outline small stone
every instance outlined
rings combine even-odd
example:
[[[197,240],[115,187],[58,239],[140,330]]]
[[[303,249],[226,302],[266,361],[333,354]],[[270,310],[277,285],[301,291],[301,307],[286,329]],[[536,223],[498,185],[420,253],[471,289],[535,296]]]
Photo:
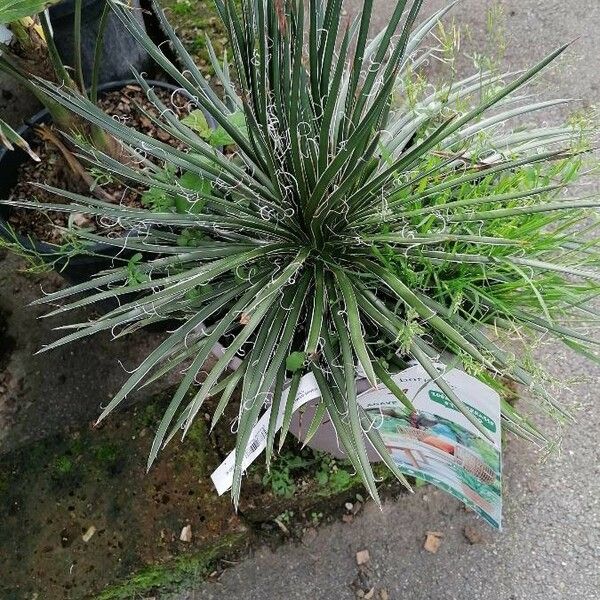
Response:
[[[351,512],[353,508],[353,504],[351,502],[347,502],[346,504],[345,502],[345,509],[349,512]]]
[[[180,536],[180,540],[184,542],[189,543],[192,541],[192,530],[191,525],[186,525],[182,530]]]
[[[370,560],[370,555],[368,550],[363,550],[356,553],[356,561],[358,566],[364,565],[368,563]]]
[[[89,218],[85,215],[82,213],[74,213],[71,218],[72,223],[78,227],[83,227],[89,224],[90,222]]]
[[[91,525],[82,536],[82,540],[86,543],[90,542],[89,541],[97,531],[95,526]]]
[[[434,554],[437,553],[441,544],[441,539],[443,536],[443,534],[438,532],[427,532],[424,548],[427,551]]]

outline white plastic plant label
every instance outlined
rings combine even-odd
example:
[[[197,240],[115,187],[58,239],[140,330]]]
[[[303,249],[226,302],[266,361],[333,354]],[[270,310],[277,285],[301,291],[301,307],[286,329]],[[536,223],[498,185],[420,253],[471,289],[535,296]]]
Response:
[[[0,43],[7,44],[11,41],[13,36],[11,31],[4,25],[0,23]]]
[[[242,464],[243,470],[247,469],[258,456],[265,450],[268,426],[272,409],[268,408],[252,430],[249,443],[246,450]],[[211,478],[220,496],[231,488],[233,481],[233,474],[235,463],[235,451],[232,451],[221,464],[212,474]],[[316,380],[311,373],[301,378],[293,409],[293,413],[307,403],[320,397],[320,392]],[[277,431],[282,427],[284,416],[283,410],[278,416],[277,423]],[[283,392],[281,407],[285,405],[289,389]]]

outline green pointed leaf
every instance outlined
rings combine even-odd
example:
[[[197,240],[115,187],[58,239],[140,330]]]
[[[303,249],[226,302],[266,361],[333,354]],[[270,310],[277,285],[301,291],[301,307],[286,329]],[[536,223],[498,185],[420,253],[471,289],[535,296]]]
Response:
[[[0,24],[7,24],[25,17],[31,16],[41,12],[52,5],[57,3],[60,0],[2,0],[0,7]]]

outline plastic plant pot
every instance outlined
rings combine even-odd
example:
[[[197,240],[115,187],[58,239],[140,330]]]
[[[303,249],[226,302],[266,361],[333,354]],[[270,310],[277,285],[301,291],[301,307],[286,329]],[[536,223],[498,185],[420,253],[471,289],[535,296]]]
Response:
[[[16,234],[17,241],[23,248],[36,254],[49,264],[54,264],[55,269],[69,282],[74,284],[83,282],[102,270],[111,268],[116,258],[127,261],[135,252],[114,245],[89,243],[87,246],[88,254],[77,255],[69,259],[60,255],[57,246],[26,235]],[[12,151],[0,149],[0,198],[7,199],[17,181],[19,166],[31,158],[22,150],[18,148]],[[31,142],[34,136],[34,126],[52,121],[48,110],[42,110],[33,116],[19,131],[20,135]],[[11,232],[8,223],[11,210],[10,206],[0,205],[0,237],[13,242],[15,237]],[[122,89],[128,85],[137,84],[134,80],[109,82],[98,87],[101,94]],[[148,81],[150,86],[171,91],[183,91],[178,87],[168,83],[157,81]],[[214,127],[214,120],[206,118],[210,125]]]
[[[109,11],[103,39],[103,50],[100,63],[99,78],[100,83],[117,81],[131,78],[132,66],[139,72],[145,72],[152,65],[149,56],[126,29],[114,12]],[[89,85],[93,65],[95,48],[101,21],[102,13],[107,0],[83,0],[82,5],[81,30],[81,56],[84,79]],[[74,54],[74,20],[75,4],[74,0],[64,0],[49,9],[50,20],[54,34],[54,40],[64,64],[72,65]],[[144,26],[143,13],[139,0],[132,0],[131,9],[138,19],[141,25]]]

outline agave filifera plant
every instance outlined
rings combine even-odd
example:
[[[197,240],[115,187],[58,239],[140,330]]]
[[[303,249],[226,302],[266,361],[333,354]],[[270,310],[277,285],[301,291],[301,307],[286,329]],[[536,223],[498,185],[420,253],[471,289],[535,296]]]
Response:
[[[94,321],[73,325],[74,331],[48,348],[108,329],[121,336],[149,323],[178,318],[182,323],[139,366],[100,416],[104,419],[134,388],[171,371],[184,368],[185,375],[159,426],[148,462],[177,431],[187,431],[209,396],[222,393],[212,422],[219,420],[237,385],[241,386],[233,496],[237,503],[242,475],[242,459],[252,429],[268,402],[273,408],[267,439],[267,463],[273,457],[277,415],[284,413],[283,439],[301,376],[313,372],[322,395],[317,415],[327,414],[335,426],[340,443],[375,499],[377,488],[367,455],[364,431],[392,472],[403,478],[357,399],[357,366],[373,386],[384,384],[405,404],[411,404],[389,377],[393,366],[411,358],[421,364],[461,412],[480,430],[481,426],[449,386],[437,361],[445,350],[486,381],[498,375],[530,387],[544,405],[559,416],[565,414],[529,365],[504,346],[500,333],[545,333],[593,357],[598,343],[588,331],[598,316],[589,303],[599,293],[596,244],[586,241],[595,224],[590,209],[600,204],[596,198],[569,199],[559,193],[578,170],[578,131],[572,126],[511,131],[501,126],[509,119],[561,103],[533,101],[518,91],[566,49],[559,48],[530,70],[502,75],[481,72],[409,103],[406,84],[429,52],[415,52],[447,8],[415,28],[421,1],[398,0],[387,28],[369,42],[372,0],[366,0],[358,19],[342,25],[342,0],[242,0],[239,12],[233,0],[215,0],[229,36],[234,77],[230,77],[228,61],[211,58],[223,95],[212,90],[165,20],[163,25],[185,71],[179,70],[144,33],[121,1],[111,7],[163,70],[187,91],[197,111],[180,123],[140,77],[136,76],[163,116],[156,123],[182,142],[184,149],[174,149],[106,116],[88,100],[40,80],[44,92],[118,139],[138,157],[139,168],[123,164],[73,138],[87,160],[122,179],[189,202],[161,212],[108,204],[95,198],[52,190],[70,202],[35,207],[86,213],[120,223],[126,234],[101,240],[141,252],[133,282],[130,265],[116,267],[83,284],[48,295],[39,302],[72,301],[49,314],[57,314],[109,298],[119,298],[122,305]],[[542,439],[538,431],[505,402],[502,412],[507,426],[531,440]],[[195,381],[218,340],[225,340],[226,349],[199,385]],[[215,118],[218,132],[208,129],[202,110]],[[242,365],[231,374],[226,369],[236,355]],[[80,237],[97,241],[98,236],[81,231]],[[226,150],[208,143],[217,138]]]

